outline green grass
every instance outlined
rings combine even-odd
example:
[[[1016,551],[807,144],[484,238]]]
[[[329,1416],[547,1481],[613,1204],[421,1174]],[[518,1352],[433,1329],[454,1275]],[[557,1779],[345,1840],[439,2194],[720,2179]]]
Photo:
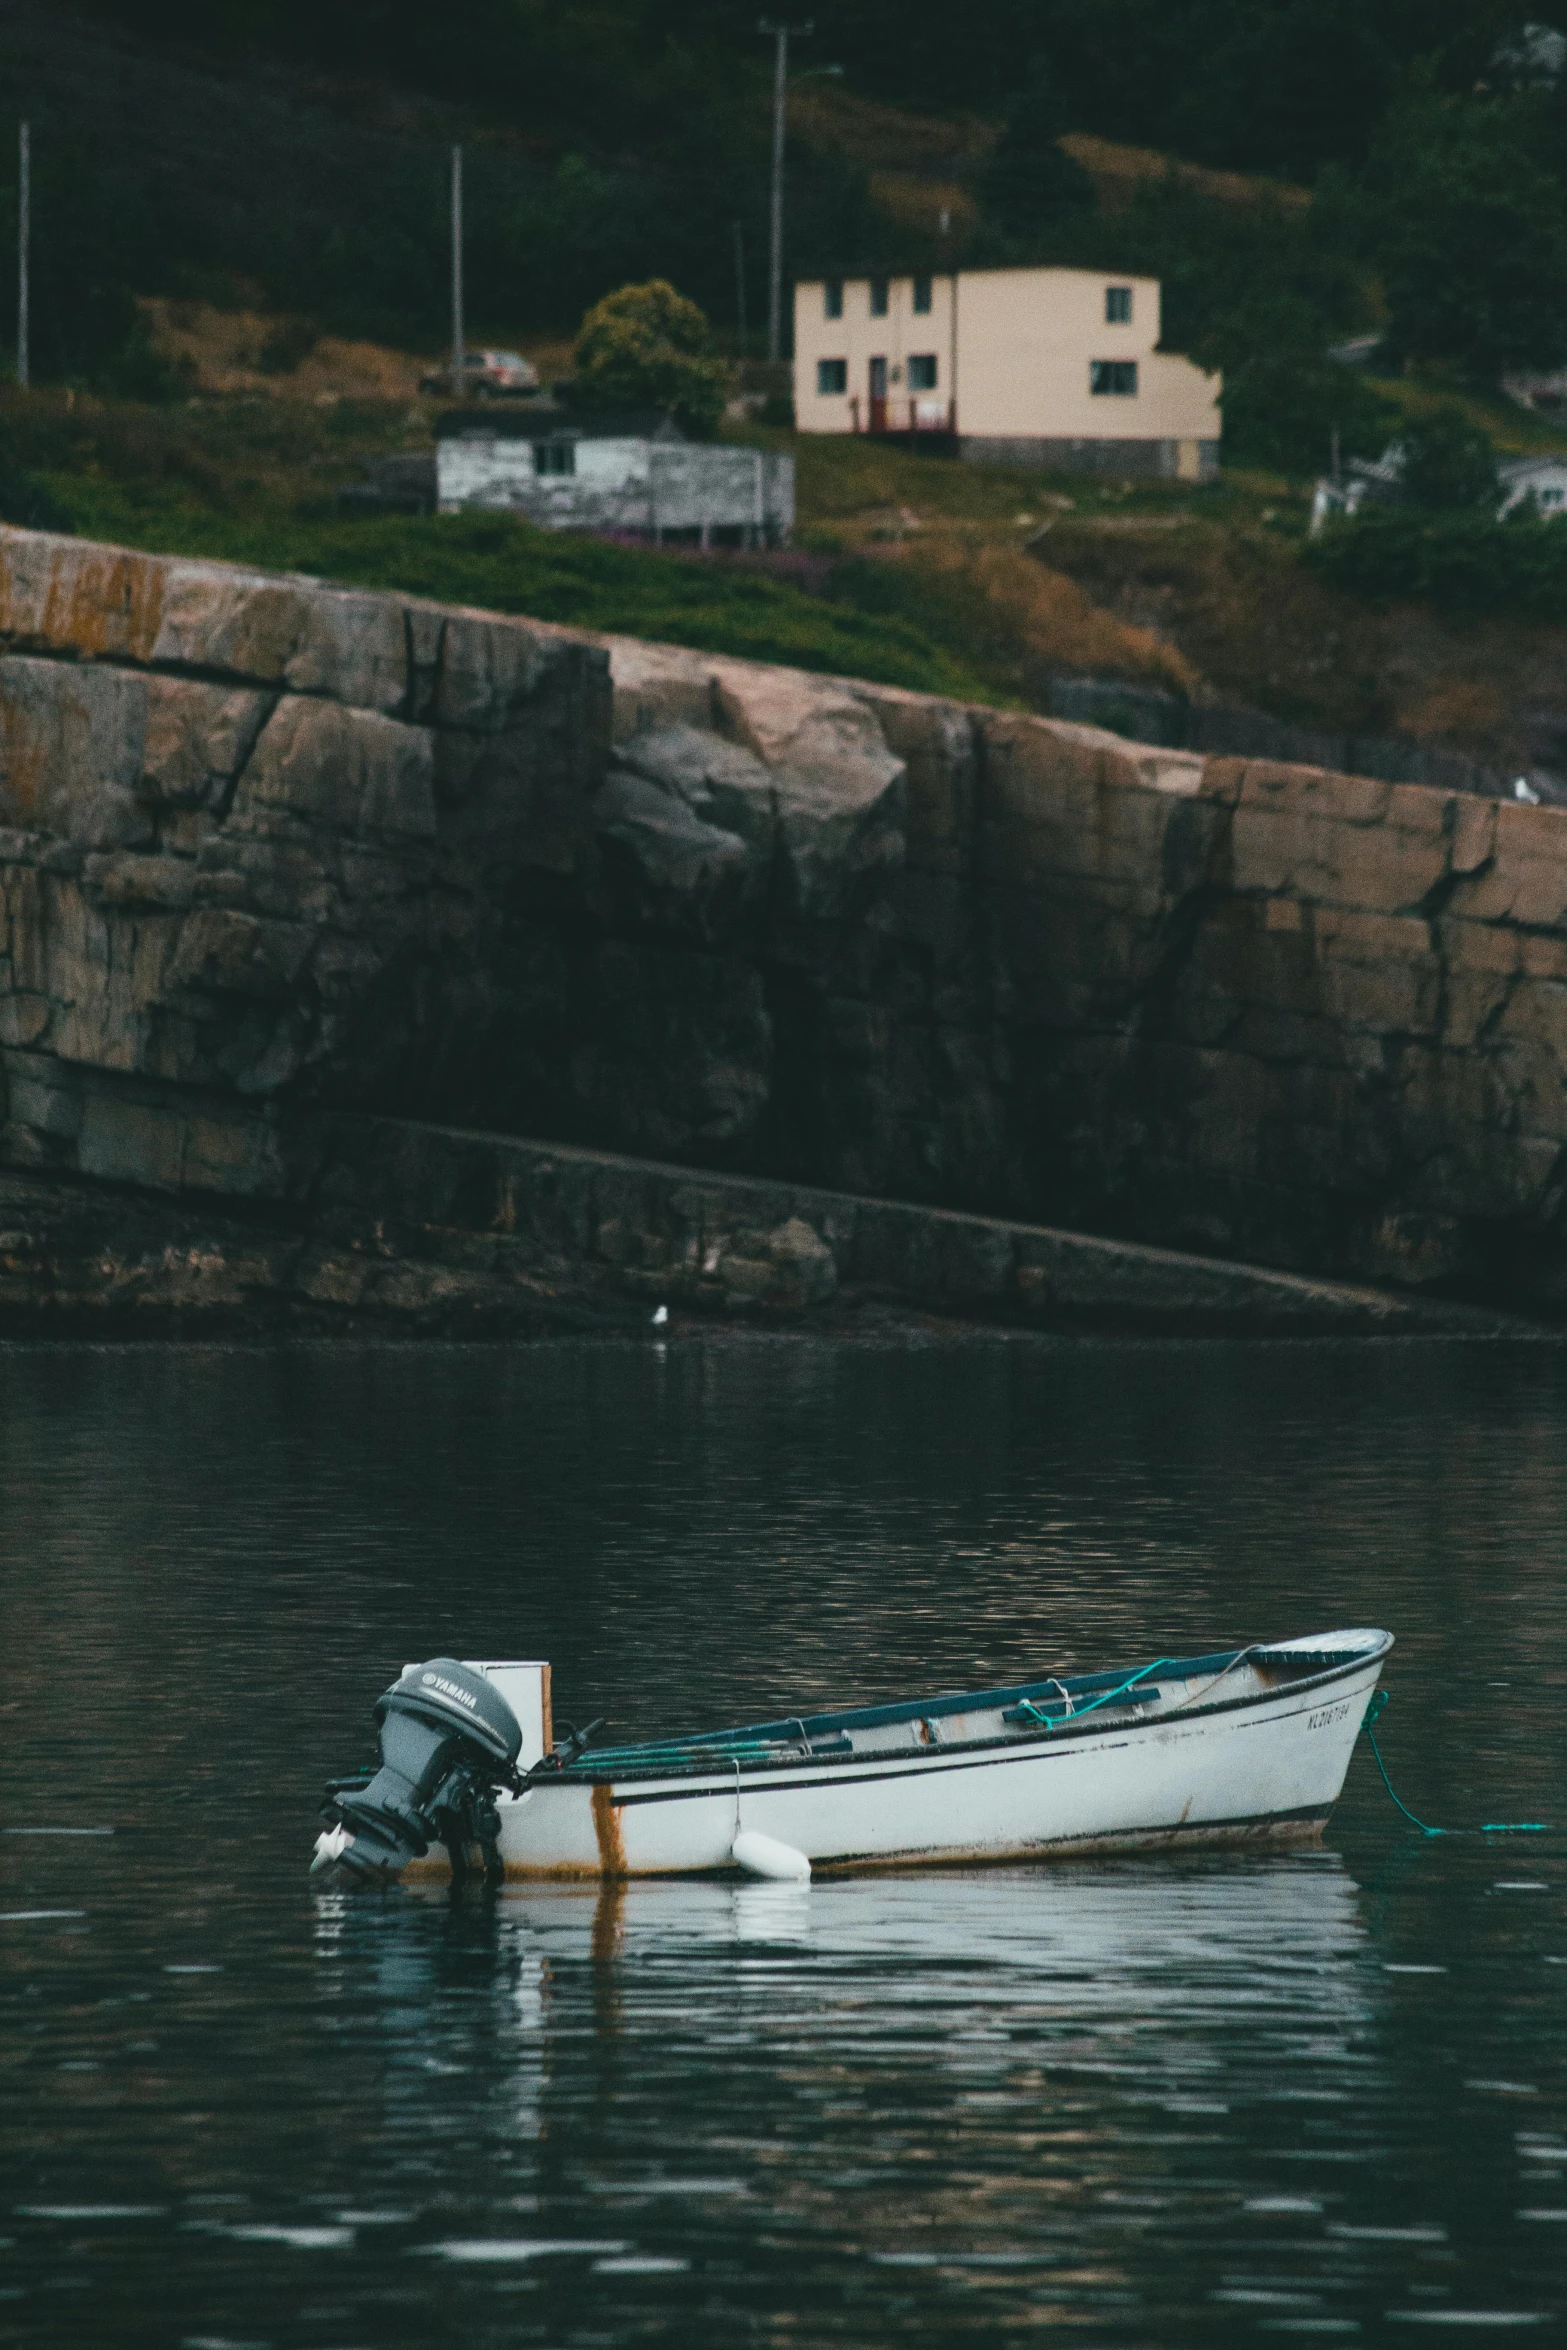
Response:
[[[1373,379],[1372,388],[1398,406],[1411,420],[1427,416],[1437,409],[1455,407],[1489,435],[1501,457],[1561,451],[1567,443],[1562,421],[1521,406],[1497,390],[1482,390],[1457,382],[1447,382],[1432,373],[1421,376]]]
[[[407,593],[560,623],[976,700],[996,698],[990,680],[881,593],[858,599],[851,569],[843,596],[816,596],[791,583],[732,565],[542,531],[500,515],[340,518],[285,511],[224,511],[200,504],[168,482],[131,485],[79,474],[50,472],[41,477],[80,533],[153,551],[213,557],[271,569],[296,571],[333,582]]]
[[[1498,522],[1487,512],[1422,513],[1408,508],[1372,508],[1353,519],[1337,522],[1308,544],[1305,559],[1331,585],[1374,604],[1418,600],[1443,612],[1477,617],[1508,616],[1559,626],[1567,619],[1567,533],[1558,519],[1522,518]]]
[[[1228,472],[1215,482],[1198,485],[1182,481],[981,465],[912,451],[902,444],[853,435],[796,434],[757,426],[730,430],[725,438],[793,453],[796,463],[798,510],[804,532],[810,536],[876,513],[906,508],[923,519],[1004,533],[1025,512],[1039,518],[1066,499],[1083,515],[1198,513],[1208,519],[1230,519],[1285,491],[1288,485],[1273,477]]]

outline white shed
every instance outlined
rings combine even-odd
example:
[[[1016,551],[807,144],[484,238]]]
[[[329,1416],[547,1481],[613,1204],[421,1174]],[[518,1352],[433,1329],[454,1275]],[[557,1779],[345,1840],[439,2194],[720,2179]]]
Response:
[[[1542,518],[1559,518],[1567,513],[1567,456],[1551,454],[1505,461],[1498,466],[1497,476],[1501,499],[1499,514],[1506,515],[1531,498]]]
[[[473,509],[511,512],[542,527],[623,532],[661,543],[743,546],[779,545],[787,541],[794,519],[794,459],[784,454],[694,442],[668,416],[655,412],[590,415],[539,403],[501,415],[461,410],[442,417],[437,427],[437,505],[441,513]]]

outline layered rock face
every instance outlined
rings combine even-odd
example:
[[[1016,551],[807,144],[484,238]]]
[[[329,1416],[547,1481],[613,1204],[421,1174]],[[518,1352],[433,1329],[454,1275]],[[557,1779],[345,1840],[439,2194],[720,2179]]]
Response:
[[[1567,1094],[1567,814],[1292,768],[1143,748],[1087,728],[293,579],[0,532],[0,1050],[6,1093],[0,1162],[21,1173],[93,1178],[302,1211],[322,1180],[324,1121],[348,1111],[465,1125],[1097,1230],[1277,1264],[1550,1304],[1567,1299],[1560,1219]]]

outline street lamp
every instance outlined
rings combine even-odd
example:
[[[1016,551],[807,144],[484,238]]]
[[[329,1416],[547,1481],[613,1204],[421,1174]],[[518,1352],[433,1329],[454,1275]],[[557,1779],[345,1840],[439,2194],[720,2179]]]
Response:
[[[758,21],[758,33],[775,40],[775,55],[770,234],[770,265],[768,358],[775,363],[780,356],[783,236],[783,176],[788,76],[788,47],[791,37],[809,37],[815,28],[812,20],[793,26],[764,19]],[[814,68],[794,78],[799,81],[816,76],[840,76],[844,70],[840,64]]]

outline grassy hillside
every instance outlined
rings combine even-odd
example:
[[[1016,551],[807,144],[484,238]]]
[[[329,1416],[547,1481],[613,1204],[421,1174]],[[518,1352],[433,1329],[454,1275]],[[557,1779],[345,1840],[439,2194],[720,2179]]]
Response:
[[[794,556],[759,568],[533,532],[499,517],[349,519],[335,514],[332,494],[370,458],[419,441],[429,417],[416,403],[234,399],[174,410],[46,393],[0,396],[0,428],[77,529],[146,548],[208,554],[978,699],[1042,707],[1053,676],[1099,674],[1209,700],[1245,703],[1310,726],[1357,731],[1405,729],[1496,763],[1560,765],[1567,756],[1567,627],[1445,618],[1413,605],[1368,609],[1298,562],[1308,507],[1303,487],[1263,474],[1235,474],[1208,488],[982,470],[862,440],[796,439],[801,526]],[[1536,420],[1478,404],[1477,411],[1520,446],[1545,436]],[[1413,406],[1429,395],[1393,386]]]
[[[1166,342],[1226,371],[1226,479],[1204,490],[981,472],[859,442],[798,444],[802,563],[746,567],[549,538],[494,521],[345,521],[331,495],[368,457],[429,439],[419,366],[446,332],[448,143],[466,146],[470,339],[519,343],[560,373],[582,308],[622,280],[665,274],[705,304],[729,349],[738,345],[737,224],[752,350],[764,309],[770,52],[724,0],[454,0],[448,9],[381,0],[0,0],[0,82],[35,128],[35,356],[40,376],[72,391],[0,403],[17,451],[79,528],[151,546],[207,551],[950,691],[1039,703],[1053,674],[1097,672],[1335,726],[1412,726],[1495,757],[1556,727],[1564,644],[1550,628],[1461,630],[1424,611],[1367,610],[1297,563],[1307,484],[1336,439],[1347,453],[1378,448],[1404,415],[1457,395],[1508,449],[1554,436],[1473,389],[1525,345],[1567,349],[1567,96],[1486,79],[1505,10],[1479,0],[1153,0],[977,0],[955,39],[948,11],[844,0],[795,56],[796,70],[842,64],[791,93],[788,264],[798,270],[1032,258],[1147,272],[1163,280]],[[1333,337],[1385,323],[1409,369],[1373,387],[1323,357]],[[0,123],[0,323],[11,315],[9,142]]]
[[[682,644],[984,700],[1006,695],[1006,678],[971,660],[942,628],[943,610],[915,611],[911,598],[856,592],[854,565],[799,564],[808,585],[799,584],[788,563],[748,567],[537,531],[498,516],[340,518],[333,509],[333,488],[357,477],[363,460],[397,449],[411,437],[405,405],[339,403],[328,409],[272,400],[171,412],[134,404],[12,394],[0,406],[10,441],[68,525],[85,534],[156,551],[206,555]]]
[[[468,150],[468,273],[475,334],[566,326],[615,283],[667,275],[732,331],[739,307],[734,232],[739,229],[752,334],[764,315],[770,85],[768,44],[721,0],[457,0],[441,11],[402,0],[0,0],[0,77],[8,114],[32,119],[36,151],[35,360],[44,372],[124,391],[151,387],[135,346],[131,294],[252,302],[313,317],[328,332],[420,347],[440,340],[446,303],[445,179],[449,141]],[[870,0],[844,0],[796,54],[797,71],[842,65],[843,78],[800,81],[791,99],[788,266],[801,271],[1027,255],[1160,270],[1171,282],[1176,341],[1209,331],[1214,313],[1286,288],[1350,331],[1362,272],[1304,230],[1298,187],[1329,163],[1357,165],[1400,77],[1418,57],[1438,87],[1471,90],[1497,12],[1483,0],[1368,0],[1353,15],[1327,0],[977,0],[956,40],[947,14],[916,0],[891,22]],[[1061,186],[1035,204],[1028,173],[995,176],[1009,139],[1047,147],[1067,133]],[[0,125],[0,322],[9,318],[10,144]],[[1249,224],[1260,170],[1278,190],[1267,220]]]

